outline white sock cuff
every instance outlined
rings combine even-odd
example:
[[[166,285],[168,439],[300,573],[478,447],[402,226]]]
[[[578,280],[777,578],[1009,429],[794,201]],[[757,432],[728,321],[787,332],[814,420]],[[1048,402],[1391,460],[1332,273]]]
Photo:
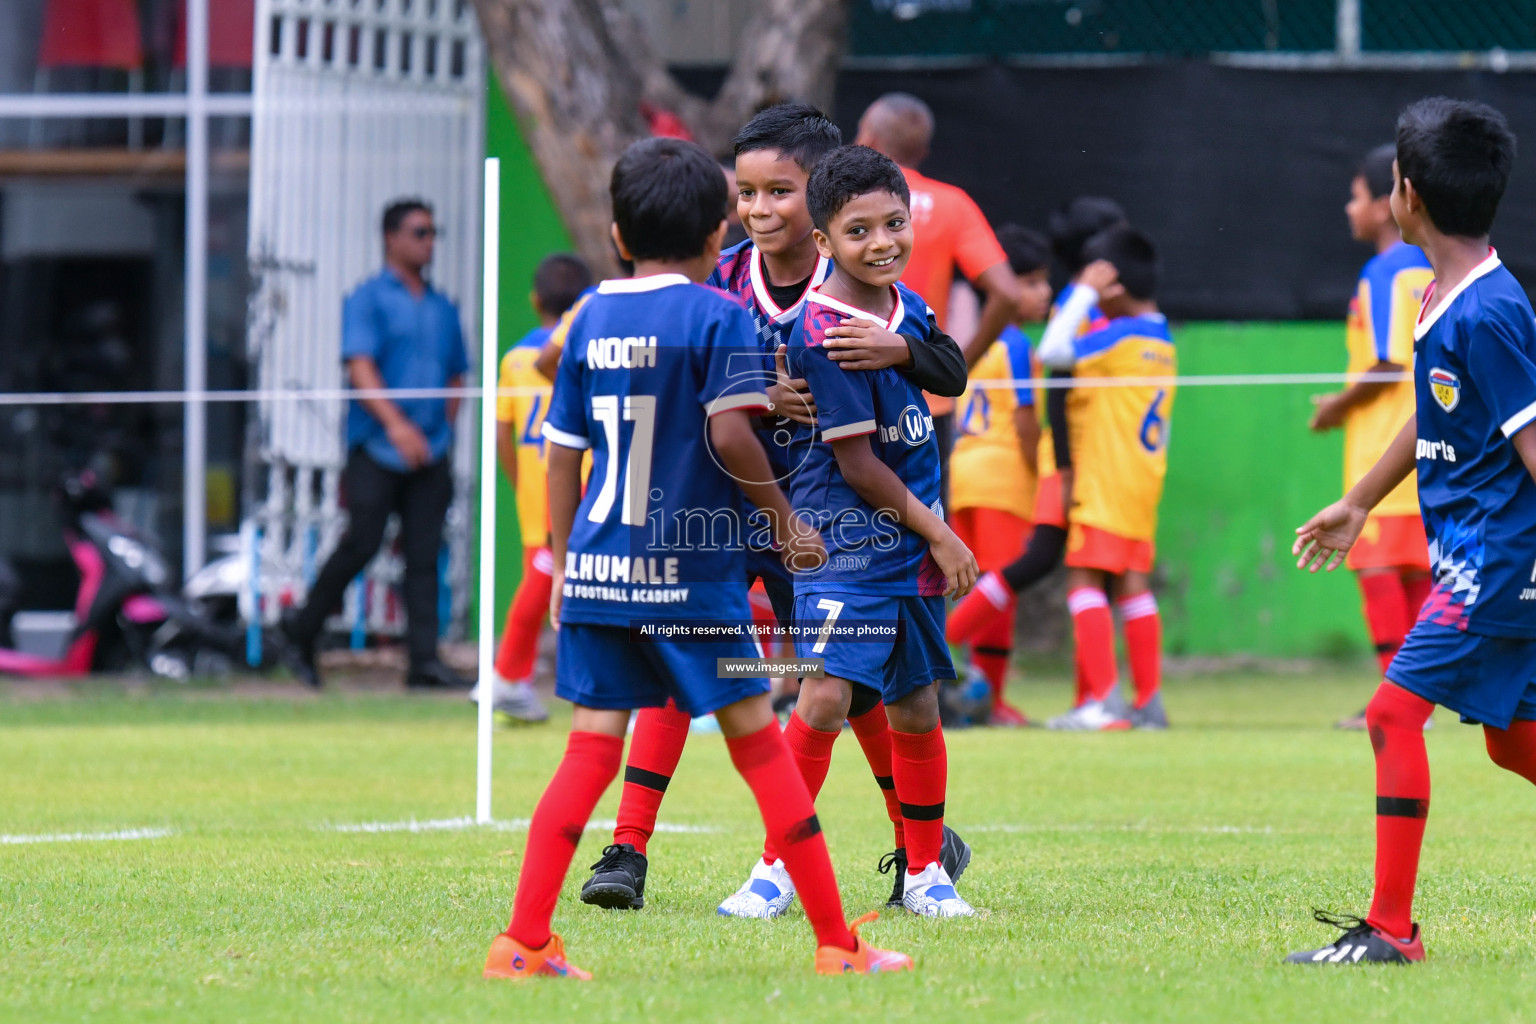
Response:
[[[554,563],[551,550],[547,547],[541,547],[534,550],[531,561],[532,567],[537,571],[547,576],[553,576]]]
[[[1158,614],[1158,606],[1154,595],[1149,592],[1117,602],[1123,621],[1129,621]]]
[[[996,572],[988,572],[979,579],[976,587],[998,611],[1006,609],[1013,596],[1004,580]]]
[[[1104,592],[1092,587],[1081,587],[1068,593],[1068,604],[1069,610],[1074,616],[1095,608],[1108,608],[1108,601]]]

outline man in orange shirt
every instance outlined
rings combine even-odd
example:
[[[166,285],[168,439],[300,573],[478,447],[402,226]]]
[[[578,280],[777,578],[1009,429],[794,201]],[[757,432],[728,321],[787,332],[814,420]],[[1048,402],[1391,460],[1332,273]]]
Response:
[[[867,108],[859,122],[856,144],[868,146],[890,157],[902,168],[911,194],[911,214],[914,240],[911,258],[901,280],[926,300],[941,329],[946,329],[947,308],[956,269],[986,295],[974,336],[969,339],[958,339],[971,367],[990,347],[1014,316],[1020,300],[1018,283],[1005,254],[979,207],[963,189],[924,176],[916,169],[928,155],[935,122],[927,104],[909,93],[887,92]],[[942,492],[947,497],[949,489],[948,458],[954,435],[954,400],[925,393],[940,444]]]

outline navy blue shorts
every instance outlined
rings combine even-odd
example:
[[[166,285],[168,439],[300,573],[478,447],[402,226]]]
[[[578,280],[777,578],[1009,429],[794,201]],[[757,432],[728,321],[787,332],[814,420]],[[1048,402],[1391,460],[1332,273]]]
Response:
[[[1386,672],[1387,679],[1414,694],[1456,712],[1466,721],[1507,729],[1513,719],[1536,720],[1536,639],[1492,637],[1468,633],[1450,626],[1421,621],[1414,626]]]
[[[795,651],[798,659],[823,658],[827,675],[839,677],[880,692],[884,703],[891,704],[937,680],[957,678],[945,637],[945,598],[936,596],[858,594],[841,591],[795,593]]]
[[[695,718],[750,697],[770,692],[767,677],[717,678],[717,658],[760,658],[758,646],[749,639],[724,639],[693,643],[669,641],[635,642],[626,627],[564,622],[557,633],[556,695],[577,705],[597,709],[620,710],[662,706],[670,696],[681,710]]]

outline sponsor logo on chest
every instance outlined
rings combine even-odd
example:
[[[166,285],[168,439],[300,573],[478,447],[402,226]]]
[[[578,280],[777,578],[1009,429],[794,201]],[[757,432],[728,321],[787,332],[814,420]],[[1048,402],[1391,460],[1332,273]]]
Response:
[[[926,442],[932,434],[934,427],[932,414],[914,404],[906,406],[901,413],[896,425],[879,427],[880,440],[885,443],[904,442],[910,446],[918,446]]]

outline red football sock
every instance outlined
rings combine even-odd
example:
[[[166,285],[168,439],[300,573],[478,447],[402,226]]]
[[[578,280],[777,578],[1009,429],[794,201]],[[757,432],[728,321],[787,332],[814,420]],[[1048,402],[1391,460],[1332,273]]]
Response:
[[[659,807],[682,754],[688,736],[691,719],[670,701],[664,707],[641,709],[637,715],[624,774],[624,781],[613,839],[614,844],[630,843],[642,854],[646,853],[648,840],[654,832]]]
[[[1090,698],[1087,676],[1084,670],[1081,652],[1074,649],[1074,689],[1073,708],[1078,707]]]
[[[1002,700],[1013,647],[1016,600],[1011,601],[1006,615],[996,618],[973,638],[972,661],[982,672],[988,681],[993,693],[994,705]]]
[[[783,732],[793,762],[803,780],[810,799],[814,803],[829,771],[832,749],[840,733],[817,730],[807,725],[797,714],[792,713]],[[777,851],[774,834],[770,831],[766,837],[763,856],[764,861],[771,864],[782,856]]]
[[[1010,622],[1013,612],[1015,596],[1001,576],[994,572],[987,572],[979,578],[972,592],[949,613],[946,626],[946,637],[949,643],[959,645],[974,643],[977,634],[991,626],[996,620],[1005,618]]]
[[[1484,727],[1487,749],[1492,760],[1501,767],[1536,784],[1536,721],[1515,720],[1507,730],[1498,730],[1488,726]]]
[[[1160,687],[1161,655],[1161,624],[1159,611],[1154,595],[1148,592],[1119,601],[1118,605],[1121,615],[1130,667],[1135,693],[1135,707],[1141,708],[1157,695]]]
[[[514,899],[513,915],[506,934],[532,949],[540,949],[550,940],[550,923],[559,893],[579,840],[598,800],[617,774],[622,758],[623,738],[596,733],[572,732],[563,758],[532,817]]]
[[[1394,937],[1406,940],[1412,932],[1412,902],[1430,795],[1430,775],[1423,734],[1424,723],[1433,710],[1433,704],[1389,682],[1382,683],[1366,710],[1367,726],[1375,754],[1376,774],[1376,826],[1377,838],[1374,893],[1368,923]]]
[[[1357,576],[1363,599],[1364,612],[1383,676],[1405,638],[1407,629],[1418,613],[1415,607],[1410,614],[1410,606],[1402,579],[1394,571]]]
[[[903,827],[907,844],[909,873],[919,873],[930,864],[938,861],[940,856],[947,784],[947,756],[942,728],[937,726],[929,732],[917,734],[892,730],[893,773],[903,818]]]
[[[894,832],[895,847],[899,849],[905,846],[903,823],[900,804],[897,798],[892,765],[892,743],[887,714],[883,704],[879,704],[859,716],[851,716],[848,720],[881,791]]]
[[[1415,572],[1401,576],[1405,597],[1405,610],[1407,614],[1404,633],[1405,637],[1417,621],[1420,612],[1433,589],[1433,576],[1427,573]]]
[[[1118,679],[1114,641],[1113,622],[1105,592],[1092,587],[1082,587],[1068,593],[1068,604],[1072,615],[1077,653],[1089,699],[1096,701],[1105,699],[1117,685]]]
[[[548,548],[537,548],[525,552],[523,577],[507,615],[503,636],[498,647],[495,663],[495,672],[504,679],[512,681],[526,680],[532,675],[540,632],[550,604],[552,581],[552,557]]]
[[[781,856],[820,944],[854,949],[854,940],[846,922],[826,844],[808,789],[792,758],[784,735],[775,722],[750,735],[725,739],[733,762],[755,796],[770,840]]]

